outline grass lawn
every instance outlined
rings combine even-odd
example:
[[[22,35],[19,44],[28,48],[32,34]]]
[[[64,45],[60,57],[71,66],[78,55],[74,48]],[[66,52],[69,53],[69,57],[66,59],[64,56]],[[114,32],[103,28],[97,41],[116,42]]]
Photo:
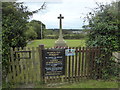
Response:
[[[28,43],[27,46],[28,47],[37,47],[41,44],[44,44],[46,46],[44,47],[51,48],[49,47],[54,47],[54,46],[56,39],[43,39],[41,40],[34,40]],[[71,47],[78,47],[82,46],[80,47],[85,46],[85,41],[83,38],[82,40],[76,39],[71,40],[73,39],[69,40],[71,39],[66,39],[68,40],[64,40],[66,41],[68,46]]]
[[[81,80],[83,81],[72,83],[60,83],[54,84],[56,83],[52,84],[54,83],[48,84],[42,84],[39,82],[38,82],[31,84],[17,84],[12,86],[11,88],[116,88],[120,88],[119,84],[120,86],[120,82],[118,85],[118,82],[114,81],[106,81],[98,80],[100,81],[96,80],[83,80],[85,81]],[[3,86],[3,88],[8,88],[8,86]],[[107,89],[103,89],[105,90]]]
[[[84,81],[79,82],[75,83],[73,83],[69,84],[71,83],[65,84],[57,85],[53,86],[55,85],[43,86],[36,85],[35,88],[118,88],[118,83],[114,81],[104,81],[90,80],[86,80]]]

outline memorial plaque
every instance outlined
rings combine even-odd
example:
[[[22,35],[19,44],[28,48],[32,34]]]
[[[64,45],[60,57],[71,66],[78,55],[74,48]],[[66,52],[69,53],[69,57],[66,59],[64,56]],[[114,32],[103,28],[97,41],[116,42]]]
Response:
[[[64,75],[65,71],[64,67],[65,69],[65,50],[63,49],[46,49],[44,50],[43,51],[43,63],[44,75],[47,76],[51,76]]]

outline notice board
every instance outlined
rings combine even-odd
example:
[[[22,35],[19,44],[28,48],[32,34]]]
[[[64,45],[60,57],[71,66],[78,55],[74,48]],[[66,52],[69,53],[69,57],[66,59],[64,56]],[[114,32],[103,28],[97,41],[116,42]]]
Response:
[[[64,75],[65,73],[65,49],[44,49],[42,53],[43,55],[43,65],[44,75],[47,76],[51,76]]]

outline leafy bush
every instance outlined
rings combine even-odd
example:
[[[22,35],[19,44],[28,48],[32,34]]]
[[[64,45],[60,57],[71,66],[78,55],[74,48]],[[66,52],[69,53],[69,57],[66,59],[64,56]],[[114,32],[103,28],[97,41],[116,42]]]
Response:
[[[67,34],[63,36],[65,40],[66,39],[82,39],[86,37],[86,35],[84,34]]]
[[[26,43],[27,39],[25,33],[27,29],[26,25],[28,22],[28,18],[29,20],[30,16],[42,9],[43,9],[44,5],[43,7],[44,3],[41,8],[35,11],[28,11],[26,6],[23,6],[23,3],[17,2],[19,3],[15,2],[2,2],[2,75],[3,79],[5,79],[8,73],[9,62],[10,58],[10,48],[13,47],[13,48],[16,47],[22,47],[26,46],[27,42]],[[32,32],[31,32],[31,33],[35,34]],[[1,32],[0,34],[1,36]]]
[[[106,5],[100,4],[102,3],[97,3],[98,7],[93,10],[93,12],[89,12],[87,15],[87,20],[89,21],[89,25],[87,25],[91,30],[91,32],[90,32],[88,40],[86,42],[88,47],[89,46],[93,46],[104,47],[104,51],[103,55],[101,55],[100,63],[102,64],[105,60],[107,64],[106,65],[103,69],[102,71],[103,77],[103,79],[107,79],[113,76],[116,77],[116,74],[117,76],[119,72],[118,71],[118,67],[114,61],[114,60],[111,54],[112,54],[113,51],[120,51],[120,40],[119,35],[120,37],[120,32],[118,27],[120,20],[118,20],[118,17],[120,12],[118,12],[118,7],[119,9],[118,5],[120,2],[113,2],[110,4]],[[98,61],[97,59],[96,62]],[[107,58],[104,58],[105,57]]]
[[[44,38],[47,39],[58,39],[59,36],[55,35],[45,35]]]
[[[84,34],[67,34],[63,35],[63,38],[66,39],[81,39],[86,38],[86,35]],[[49,39],[58,39],[59,35],[48,35],[44,36],[44,38]]]
[[[28,40],[32,40],[37,38],[37,34],[34,30],[33,27],[29,27],[29,28],[30,29],[26,30],[25,35],[27,39]]]

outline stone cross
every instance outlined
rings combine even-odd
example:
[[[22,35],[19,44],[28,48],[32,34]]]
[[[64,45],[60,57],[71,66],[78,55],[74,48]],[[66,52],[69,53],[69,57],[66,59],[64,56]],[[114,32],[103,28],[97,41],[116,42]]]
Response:
[[[60,14],[61,15],[57,18],[60,19],[60,28],[59,37],[63,37],[62,34],[62,19],[64,19],[64,17]]]
[[[60,14],[61,15],[57,18],[60,19],[60,26],[59,37],[57,41],[55,41],[55,47],[66,47],[67,46],[66,42],[63,38],[62,33],[62,19],[64,19],[64,17]]]

